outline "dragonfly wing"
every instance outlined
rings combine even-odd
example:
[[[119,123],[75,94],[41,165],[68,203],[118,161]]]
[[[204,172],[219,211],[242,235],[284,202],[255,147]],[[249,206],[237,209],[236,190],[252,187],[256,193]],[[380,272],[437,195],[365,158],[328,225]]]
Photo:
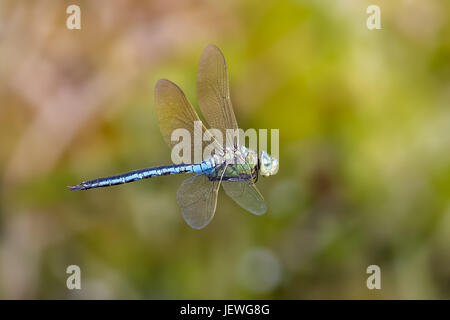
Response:
[[[182,215],[188,225],[195,229],[201,229],[210,223],[215,213],[217,201],[217,196],[220,185],[220,180],[210,181],[207,176],[200,174],[186,179],[181,185],[177,193],[177,201],[182,213]]]
[[[177,85],[170,81],[165,79],[162,79],[157,82],[155,90],[155,99],[160,128],[163,137],[165,141],[171,148],[175,145],[179,143],[179,141],[172,141],[171,137],[174,130],[184,128],[190,133],[191,151],[191,155],[193,155],[196,141],[200,142],[199,146],[202,151],[204,146],[202,136],[207,129],[202,125],[200,130],[194,131],[194,121],[200,121],[198,115],[189,102],[181,89]],[[193,156],[191,156],[191,164],[193,161]]]
[[[197,97],[201,112],[211,128],[215,128],[222,131],[223,140],[225,138],[226,129],[237,129],[238,127],[230,98],[228,75],[225,59],[220,49],[210,43],[204,50],[200,60],[197,81]],[[225,146],[226,139],[223,143]]]
[[[242,181],[223,181],[222,184],[226,194],[242,207],[253,214],[260,215],[264,214],[267,210],[267,206],[262,195],[261,194],[254,183],[250,180],[246,180]]]
[[[220,49],[213,45],[209,45],[204,49],[200,61],[197,82],[197,96],[199,105],[203,115],[207,121],[210,127],[220,129],[227,143],[233,141],[231,136],[226,136],[226,129],[239,129],[237,124],[230,97],[228,74],[225,59]],[[262,196],[251,179],[247,181],[223,181],[224,189],[229,196],[241,206],[252,213],[260,215],[266,212],[267,207]],[[251,171],[248,167],[248,173],[251,177]]]

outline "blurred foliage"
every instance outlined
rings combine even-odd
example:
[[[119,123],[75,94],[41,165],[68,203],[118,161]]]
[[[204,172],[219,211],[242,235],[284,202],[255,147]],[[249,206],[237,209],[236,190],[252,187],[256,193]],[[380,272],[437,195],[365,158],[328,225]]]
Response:
[[[450,3],[444,0],[358,1],[307,0],[255,1],[100,1],[1,1],[0,6],[0,166],[0,298],[232,298],[300,299],[305,298],[450,298],[450,169],[449,144],[450,114]],[[200,232],[187,227],[175,202],[176,190],[185,177],[164,177],[118,187],[70,193],[65,186],[84,180],[170,162],[170,152],[160,136],[154,105],[154,85],[159,78],[168,78],[180,86],[194,105],[197,64],[205,44],[215,43],[224,51],[230,74],[231,94],[238,122],[242,128],[280,128],[280,170],[277,176],[257,182],[270,207],[266,215],[258,217],[247,213],[220,191],[216,215],[212,223]],[[65,26],[67,5],[79,4],[82,12],[82,30],[68,30]],[[81,266],[82,291],[66,289],[66,267],[72,264]],[[369,31],[366,26],[368,4],[380,5],[382,29]],[[382,290],[368,290],[366,268],[373,263],[381,268]]]

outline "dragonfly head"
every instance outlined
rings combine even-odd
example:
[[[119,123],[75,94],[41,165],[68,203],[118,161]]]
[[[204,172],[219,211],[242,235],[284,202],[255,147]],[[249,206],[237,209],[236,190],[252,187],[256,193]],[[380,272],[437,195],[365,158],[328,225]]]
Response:
[[[277,174],[279,168],[279,164],[278,159],[269,156],[269,155],[266,151],[262,151],[261,150],[259,159],[260,173],[263,177],[266,177]]]

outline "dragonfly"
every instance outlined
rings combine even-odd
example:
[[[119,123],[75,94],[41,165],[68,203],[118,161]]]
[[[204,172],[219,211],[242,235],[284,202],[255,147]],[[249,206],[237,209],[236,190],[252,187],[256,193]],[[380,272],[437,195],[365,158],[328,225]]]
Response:
[[[202,127],[203,132],[209,136],[215,145],[214,152],[202,161],[169,165],[136,170],[123,174],[86,181],[69,187],[70,190],[82,190],[117,185],[160,176],[179,174],[192,174],[189,178],[183,181],[177,192],[177,202],[183,217],[189,226],[195,229],[201,229],[208,225],[213,219],[216,209],[219,188],[222,186],[226,194],[244,209],[256,215],[263,215],[268,209],[263,197],[255,185],[260,175],[266,177],[277,174],[279,167],[278,159],[270,156],[265,150],[257,151],[246,147],[236,139],[231,138],[232,143],[224,143],[214,139],[215,135],[211,134],[212,128],[220,131],[227,139],[230,129],[239,130],[231,102],[227,67],[224,56],[217,46],[210,44],[205,47],[200,60],[197,81],[197,97],[200,110],[210,128]],[[177,129],[182,128],[194,135],[194,123],[200,121],[199,116],[186,97],[182,90],[174,83],[165,79],[160,79],[157,83],[155,89],[155,101],[161,134],[169,147],[173,148],[176,142],[172,141],[172,132]],[[194,150],[194,139],[191,143]]]

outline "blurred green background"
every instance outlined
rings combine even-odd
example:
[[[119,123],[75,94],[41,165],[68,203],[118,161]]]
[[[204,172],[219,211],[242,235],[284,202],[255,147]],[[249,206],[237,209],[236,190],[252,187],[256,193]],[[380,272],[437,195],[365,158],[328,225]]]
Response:
[[[251,298],[290,299],[319,298],[450,298],[450,1],[429,0],[367,1],[354,0],[202,1],[15,1],[1,0],[0,7],[0,298],[87,298],[232,299]],[[197,65],[202,51],[208,42],[220,46],[226,58],[230,74],[231,94],[240,128],[280,128],[280,171],[276,176],[257,182],[270,207],[266,215],[258,217],[244,211],[220,191],[215,219],[204,230],[193,230],[184,222],[176,203],[176,190],[185,177],[172,176],[86,192],[69,192],[66,186],[88,179],[169,163],[171,154],[160,135],[154,103],[154,86],[159,78],[171,79],[183,89],[194,106]],[[366,7],[371,4],[380,5],[382,30],[366,29]],[[81,30],[66,29],[66,7],[72,3],[81,7]],[[81,266],[81,290],[66,289],[66,267],[73,264]],[[381,290],[366,289],[366,268],[373,263],[381,268]]]

